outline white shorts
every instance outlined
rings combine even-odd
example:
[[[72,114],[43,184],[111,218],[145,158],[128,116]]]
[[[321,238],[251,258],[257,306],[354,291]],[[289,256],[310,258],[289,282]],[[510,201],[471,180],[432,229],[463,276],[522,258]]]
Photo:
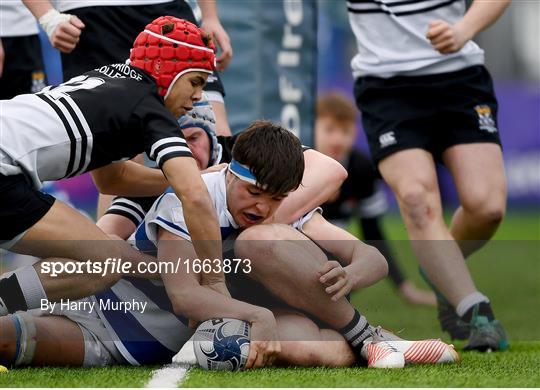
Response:
[[[58,316],[63,316],[71,320],[77,324],[81,330],[84,338],[85,351],[83,367],[100,367],[105,366],[129,364],[123,357],[113,341],[114,336],[109,333],[99,315],[96,311],[89,312],[85,311],[60,309],[58,303],[52,313],[53,314],[38,309],[29,311],[33,316],[40,317],[51,315]],[[93,297],[87,297],[77,301],[91,301]]]

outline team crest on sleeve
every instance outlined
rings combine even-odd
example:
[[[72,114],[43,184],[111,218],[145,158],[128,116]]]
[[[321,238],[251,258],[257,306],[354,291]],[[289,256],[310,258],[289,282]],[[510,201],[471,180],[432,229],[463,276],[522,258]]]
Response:
[[[486,132],[491,133],[495,133],[498,131],[493,117],[492,112],[490,107],[486,105],[478,105],[474,107],[474,108],[478,116],[479,125],[479,129]]]

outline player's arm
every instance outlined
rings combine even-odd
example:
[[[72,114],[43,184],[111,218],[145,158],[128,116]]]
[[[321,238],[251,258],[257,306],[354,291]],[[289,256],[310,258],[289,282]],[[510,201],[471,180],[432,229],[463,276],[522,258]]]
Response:
[[[162,273],[161,276],[176,315],[182,315],[194,321],[199,322],[214,318],[235,318],[249,322],[252,327],[250,352],[246,368],[260,367],[271,364],[280,351],[280,344],[277,337],[277,326],[275,318],[270,310],[230,298],[200,284],[201,274],[194,273],[191,266],[182,266],[174,273]],[[179,258],[192,260],[197,258],[193,245],[188,241],[164,229],[158,228],[158,256],[160,260],[166,259],[174,262]]]
[[[472,4],[462,19],[453,25],[443,20],[435,20],[430,23],[428,29],[426,36],[436,50],[443,54],[450,54],[458,51],[470,40],[474,38],[477,34],[496,22],[508,6],[511,0],[474,0]]]
[[[199,259],[221,259],[222,253],[221,234],[216,213],[206,186],[203,181],[196,163],[192,157],[175,157],[167,160],[162,164],[162,169],[169,183],[182,204],[186,223],[194,246]],[[224,277],[222,272],[203,273],[201,280],[202,284],[209,285],[217,284],[224,286]],[[224,287],[223,293],[227,293]]]
[[[54,47],[62,52],[67,53],[71,52],[75,47],[79,41],[82,30],[85,26],[83,22],[77,17],[73,15],[58,12],[52,5],[50,1],[46,0],[22,0],[25,5],[39,22],[42,27],[47,34],[52,45]]]
[[[387,262],[380,252],[375,248],[365,244],[349,233],[325,220],[321,213],[315,213],[312,218],[302,226],[302,232],[321,247],[343,262],[346,266],[342,267],[337,261],[329,261],[320,271],[320,281],[327,286],[325,291],[331,295],[333,300],[337,300],[355,289],[367,287],[386,277],[388,270]]]
[[[152,169],[132,161],[123,161],[125,162],[114,163],[91,171],[92,177],[99,192],[103,194],[125,196],[157,196],[164,192],[169,185],[167,180],[159,169]]]
[[[221,49],[220,55],[216,58],[218,71],[222,71],[227,68],[232,58],[233,52],[229,37],[228,35],[220,23],[217,10],[216,5],[214,0],[198,0],[198,4],[201,10],[202,18],[202,22],[201,27],[208,33],[212,35]]]
[[[347,171],[339,162],[313,149],[308,149],[303,153],[305,165],[301,186],[296,190],[288,195],[276,211],[271,221],[273,223],[279,223],[290,224],[297,220],[307,213],[325,202],[339,189],[343,182],[347,177]]]

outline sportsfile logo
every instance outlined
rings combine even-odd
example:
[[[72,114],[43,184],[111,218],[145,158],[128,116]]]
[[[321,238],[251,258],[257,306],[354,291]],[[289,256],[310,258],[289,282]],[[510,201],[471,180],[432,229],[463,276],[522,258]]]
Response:
[[[479,128],[480,130],[485,131],[489,133],[494,133],[498,132],[490,107],[486,105],[478,105],[474,107],[474,108],[478,116]]]
[[[383,134],[379,137],[379,140],[381,148],[383,148],[397,143],[395,136],[394,131],[390,131]]]

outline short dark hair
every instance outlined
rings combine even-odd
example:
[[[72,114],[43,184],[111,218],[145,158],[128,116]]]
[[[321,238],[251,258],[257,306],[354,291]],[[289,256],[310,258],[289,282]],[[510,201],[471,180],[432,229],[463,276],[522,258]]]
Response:
[[[239,135],[232,150],[233,159],[248,167],[257,180],[257,186],[265,187],[265,191],[273,195],[283,195],[298,188],[301,183],[304,170],[304,162],[302,146],[298,138],[289,131],[279,125],[267,120],[258,120],[251,123],[249,127]]]
[[[320,96],[317,100],[317,117],[329,117],[333,118],[339,122],[343,123],[356,122],[358,111],[352,102],[340,92],[333,92],[328,94]]]

